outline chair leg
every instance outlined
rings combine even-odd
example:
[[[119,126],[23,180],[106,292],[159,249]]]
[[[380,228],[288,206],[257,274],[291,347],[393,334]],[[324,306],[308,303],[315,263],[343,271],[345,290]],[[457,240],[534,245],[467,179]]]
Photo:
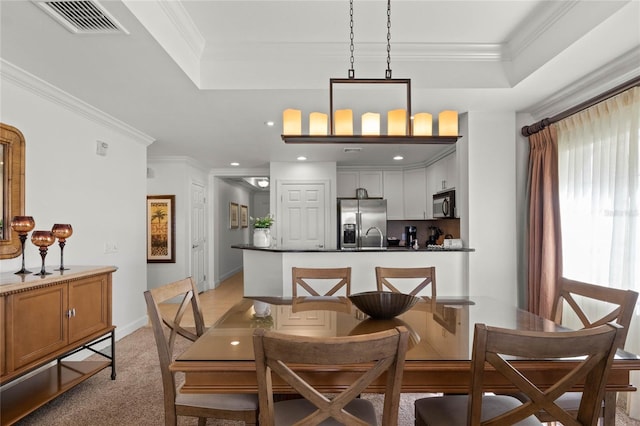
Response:
[[[617,392],[605,392],[604,402],[603,424],[605,426],[615,426],[616,404],[616,400]]]
[[[198,420],[198,426],[205,426],[207,422],[207,418],[201,417],[199,417]]]

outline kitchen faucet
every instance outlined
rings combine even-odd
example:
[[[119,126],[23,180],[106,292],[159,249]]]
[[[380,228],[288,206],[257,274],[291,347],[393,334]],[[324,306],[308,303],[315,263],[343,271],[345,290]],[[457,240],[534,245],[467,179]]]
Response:
[[[383,248],[383,236],[381,230],[376,226],[372,226],[366,231],[365,236],[365,237],[369,235],[369,232],[373,229],[377,230],[378,234],[379,232],[380,240],[380,248]]]

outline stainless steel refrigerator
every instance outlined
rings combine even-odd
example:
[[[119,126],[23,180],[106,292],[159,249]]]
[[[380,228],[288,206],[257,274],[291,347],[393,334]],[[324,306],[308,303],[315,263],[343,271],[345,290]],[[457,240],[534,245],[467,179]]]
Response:
[[[343,249],[361,249],[386,247],[387,200],[381,199],[368,199],[342,198],[337,201],[339,226],[338,229],[338,248]]]

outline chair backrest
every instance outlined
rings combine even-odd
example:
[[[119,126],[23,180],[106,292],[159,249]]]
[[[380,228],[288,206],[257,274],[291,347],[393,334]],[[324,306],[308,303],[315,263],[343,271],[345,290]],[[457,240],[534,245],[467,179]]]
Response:
[[[175,418],[175,408],[176,386],[174,374],[169,370],[169,366],[173,359],[173,351],[176,337],[179,335],[194,342],[204,331],[204,324],[197,289],[191,278],[187,278],[182,280],[149,290],[144,292],[148,315],[153,330],[158,352],[163,383],[165,410],[174,413],[173,418]],[[194,317],[196,333],[194,333],[182,327],[181,322],[185,313],[190,307]],[[175,298],[180,300],[177,310],[173,316],[167,315],[168,310],[160,309],[159,304]],[[165,333],[165,327],[169,329],[169,334]]]
[[[491,419],[499,424],[513,424],[540,411],[544,411],[564,425],[593,425],[597,423],[607,378],[615,355],[617,338],[623,328],[613,323],[592,328],[563,332],[521,331],[490,327],[483,324],[476,324],[472,360],[472,370],[471,397],[469,401],[469,412],[470,424],[485,424],[490,419],[480,422],[482,406],[483,378],[486,362],[528,397],[529,402]],[[518,357],[546,359],[553,358],[575,358],[576,367],[545,390],[540,389],[526,378],[518,369],[518,363],[511,357]],[[565,393],[571,391],[572,386],[582,381],[586,384],[583,393],[578,412],[576,417],[556,405],[554,400]]]
[[[620,337],[620,347],[624,347],[628,331],[638,297],[638,293],[631,290],[625,290],[581,282],[562,277],[559,281],[557,294],[552,307],[552,319],[557,323],[561,324],[563,315],[563,299],[570,306],[585,328],[596,327],[611,322],[615,322],[623,327]],[[593,320],[588,317],[583,307],[579,305],[574,296],[580,296],[600,302],[599,307],[608,302],[609,313]]]
[[[401,384],[409,334],[405,327],[400,326],[393,329],[363,335],[340,337],[312,337],[289,335],[263,329],[256,329],[253,338],[257,375],[260,411],[260,424],[264,426],[274,426],[273,394],[271,376],[272,372],[292,387],[300,395],[315,406],[317,410],[302,420],[300,424],[315,425],[331,417],[340,422],[351,425],[359,425],[366,424],[343,409],[345,405],[360,395],[372,382],[386,371],[386,382],[382,424],[392,426],[397,425]],[[294,371],[301,365],[323,365],[366,364],[366,368],[354,369],[362,375],[341,393],[330,399],[317,390]]]
[[[401,292],[396,286],[402,279],[423,279],[409,294],[416,296],[421,291],[430,284],[431,286],[431,296],[434,300],[436,296],[436,276],[435,267],[403,268],[379,267],[375,267],[377,287],[378,291],[384,291],[385,287],[394,292]],[[389,279],[397,283],[394,285]]]
[[[298,287],[301,287],[307,292],[303,295],[320,296],[332,296],[337,295],[349,296],[351,293],[351,267],[337,268],[306,268],[292,267],[292,295],[294,298],[298,296]],[[306,280],[330,280],[333,285],[330,289],[322,294],[317,291],[313,286],[313,282],[309,282]],[[345,294],[335,294],[344,287]]]

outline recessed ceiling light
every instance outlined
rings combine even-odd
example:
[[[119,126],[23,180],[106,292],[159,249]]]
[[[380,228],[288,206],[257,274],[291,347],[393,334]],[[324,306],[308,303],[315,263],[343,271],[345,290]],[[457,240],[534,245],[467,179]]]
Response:
[[[397,161],[405,159],[404,158],[404,157],[400,155],[397,155],[392,158]]]
[[[264,124],[267,126],[272,127],[275,125],[274,121],[266,121]]]
[[[297,160],[302,161],[308,160],[307,159],[307,157],[303,156],[299,156],[298,155]]]
[[[237,162],[231,162],[230,165],[235,167],[241,165]]]
[[[236,346],[240,344],[240,342],[236,340],[232,341],[229,343],[233,346]]]

